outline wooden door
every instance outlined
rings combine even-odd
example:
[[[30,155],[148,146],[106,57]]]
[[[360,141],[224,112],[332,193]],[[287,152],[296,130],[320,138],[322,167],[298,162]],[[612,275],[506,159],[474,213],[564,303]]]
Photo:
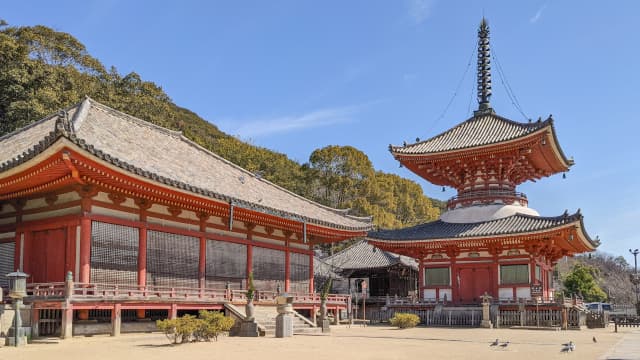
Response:
[[[492,294],[491,284],[492,282],[490,270],[487,266],[482,268],[463,268],[459,270],[459,304],[476,304],[482,301],[481,300],[480,296],[487,292],[488,294]]]
[[[66,256],[65,245],[66,233],[65,228],[33,232],[32,239],[30,259],[30,281],[38,283],[43,282],[60,282],[64,281],[65,275],[65,254]]]

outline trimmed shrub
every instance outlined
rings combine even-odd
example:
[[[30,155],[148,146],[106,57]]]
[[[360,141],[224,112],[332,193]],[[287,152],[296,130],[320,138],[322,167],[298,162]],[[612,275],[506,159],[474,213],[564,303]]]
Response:
[[[402,329],[407,328],[411,328],[416,326],[420,323],[420,319],[418,315],[407,313],[396,313],[390,320],[390,324],[397,327]]]
[[[234,320],[218,312],[199,311],[199,319],[192,315],[185,315],[179,318],[173,319],[158,320],[156,323],[158,329],[165,333],[168,339],[175,344],[196,341],[207,341],[216,340],[220,334],[227,333],[234,324]]]

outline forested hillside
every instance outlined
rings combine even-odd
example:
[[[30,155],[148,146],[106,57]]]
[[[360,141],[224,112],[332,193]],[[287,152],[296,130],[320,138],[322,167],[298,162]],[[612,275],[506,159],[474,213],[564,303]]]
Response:
[[[286,155],[245,143],[223,132],[191,111],[177,106],[161,88],[152,82],[143,80],[137,73],[121,74],[113,67],[107,69],[100,61],[89,54],[83,44],[69,34],[55,31],[45,26],[12,27],[1,21],[0,31],[0,134],[5,134],[78,102],[87,96],[116,109],[161,126],[182,131],[184,135],[210,150],[243,167],[291,191],[336,208],[350,208],[353,215],[373,215],[375,226],[393,228],[412,225],[438,218],[442,203],[427,198],[418,184],[395,175],[376,171],[364,153],[350,146],[329,146],[313,151],[308,163],[300,164],[290,159]]]
[[[631,282],[631,277],[633,270],[623,256],[614,256],[600,252],[595,252],[561,260],[556,266],[556,272],[558,281],[555,286],[559,289],[563,289],[563,284],[567,277],[578,264],[588,269],[594,279],[597,286],[601,291],[603,298],[590,301],[607,301],[622,304],[631,304],[635,303],[635,299],[634,288]]]

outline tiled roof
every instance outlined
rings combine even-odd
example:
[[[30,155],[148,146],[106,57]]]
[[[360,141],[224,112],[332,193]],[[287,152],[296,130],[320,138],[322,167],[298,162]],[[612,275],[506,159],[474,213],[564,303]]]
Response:
[[[515,139],[522,137],[552,124],[552,119],[550,118],[544,121],[540,121],[527,123],[519,123],[499,116],[493,113],[486,113],[481,115],[475,116],[452,128],[442,133],[427,140],[403,146],[390,146],[391,153],[401,154],[418,154],[437,153],[475,147],[492,144]]]
[[[68,109],[66,114],[54,115],[0,138],[0,173],[30,159],[47,148],[61,137],[65,137],[86,151],[129,172],[175,187],[251,209],[303,222],[351,230],[367,230],[371,228],[371,219],[348,216],[344,210],[332,209],[304,198],[280,187],[228,161],[187,139],[180,133],[163,128],[120,112],[87,98],[83,102]]]
[[[579,211],[572,215],[566,214],[555,217],[545,217],[529,215],[517,214],[494,220],[472,223],[450,223],[439,220],[407,228],[394,230],[382,230],[369,232],[367,238],[374,240],[395,240],[400,241],[458,239],[493,236],[513,235],[548,230],[572,223],[577,222],[582,222],[582,216]]]
[[[333,255],[323,259],[324,262],[340,269],[361,269],[384,268],[399,264],[413,268],[417,270],[418,265],[415,259],[405,256],[386,251],[381,250],[363,240]]]

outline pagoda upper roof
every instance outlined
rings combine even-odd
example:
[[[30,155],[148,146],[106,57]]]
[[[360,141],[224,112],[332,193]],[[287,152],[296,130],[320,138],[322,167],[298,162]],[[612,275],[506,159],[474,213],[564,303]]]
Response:
[[[8,171],[32,159],[63,139],[74,145],[82,151],[135,176],[140,176],[167,186],[253,210],[290,219],[341,229],[363,231],[371,228],[371,218],[361,218],[348,215],[347,211],[330,208],[302,197],[268,181],[228,161],[188,139],[179,132],[169,130],[115,110],[86,97],[86,99],[58,114],[52,115],[25,127],[0,137],[0,178]]]
[[[375,248],[374,246],[362,240],[349,247],[342,250],[341,251],[321,260],[325,263],[344,270],[370,269],[379,268],[387,268],[399,264],[417,270],[418,266],[416,260],[410,257]]]
[[[568,225],[572,224],[584,229],[582,215],[579,211],[571,215],[567,213],[559,216],[549,217],[526,215],[518,213],[510,216],[498,219],[471,223],[451,223],[440,220],[402,229],[370,231],[366,237],[371,240],[391,241],[399,243],[406,242],[431,242],[445,240],[461,240],[465,239],[521,235],[542,232],[562,228]],[[583,230],[581,235],[595,248],[598,242],[590,238]]]
[[[448,130],[427,140],[401,146],[390,146],[390,151],[395,155],[421,155],[436,154],[488,146],[523,138],[542,129],[549,128],[554,135],[553,122],[551,117],[543,121],[539,120],[534,122],[521,123],[496,115],[492,110],[476,115]],[[560,150],[561,156],[566,163],[571,163],[564,156]]]

